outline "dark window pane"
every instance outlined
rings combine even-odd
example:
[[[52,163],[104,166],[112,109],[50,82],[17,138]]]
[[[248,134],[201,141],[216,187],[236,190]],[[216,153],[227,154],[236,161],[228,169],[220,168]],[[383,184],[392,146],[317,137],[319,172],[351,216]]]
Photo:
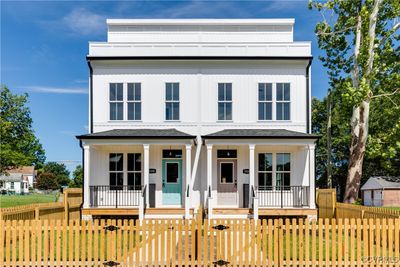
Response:
[[[116,106],[117,106],[116,110],[117,112],[116,117],[117,115],[116,119],[119,120],[123,120],[123,103],[117,103]]]
[[[272,188],[272,173],[259,173],[258,176],[258,185],[260,190],[271,190]]]
[[[218,120],[225,120],[225,107],[224,103],[218,103]]]
[[[279,120],[283,120],[283,103],[277,103],[276,106],[276,119]]]
[[[140,83],[136,83],[135,86],[134,100],[139,101],[141,100],[141,85]]]
[[[179,120],[179,103],[173,103],[173,120]]]
[[[218,101],[224,101],[225,99],[225,87],[223,83],[219,83],[218,86]]]
[[[128,101],[134,100],[134,84],[132,83],[128,83],[127,88],[127,97]]]
[[[123,154],[121,153],[110,153],[109,156],[109,170],[112,171],[122,171],[123,169]]]
[[[111,83],[110,85],[109,92],[109,97],[110,101],[116,100],[116,93],[115,86],[116,88],[115,84]]]
[[[259,101],[264,101],[266,100],[265,91],[265,84],[263,83],[259,83],[258,93],[259,95]]]
[[[179,101],[179,83],[174,83],[173,86],[173,100]]]
[[[265,118],[263,119],[268,120],[272,120],[272,103],[265,103]]]
[[[110,103],[110,120],[116,120],[116,110],[117,106],[116,103]]]
[[[284,100],[285,100],[289,101],[290,99],[290,83],[285,83],[284,86]]]
[[[263,153],[259,154],[259,171],[272,171],[272,154],[270,153]]]
[[[141,188],[141,173],[128,173],[128,189],[131,190],[140,190]]]
[[[116,173],[110,173],[109,185],[116,185]]]
[[[116,100],[121,101],[123,100],[123,88],[122,83],[118,83],[117,85]]]
[[[117,185],[122,186],[123,184],[123,173],[117,173]]]
[[[272,85],[271,83],[267,83],[265,89],[266,89],[265,96],[265,100],[270,101],[272,101]]]
[[[290,171],[290,153],[277,153],[277,171]]]
[[[232,120],[232,103],[227,103],[225,104],[226,106],[226,120]]]
[[[179,169],[179,164],[177,163],[166,163],[167,179],[167,183],[177,183],[179,178],[179,172],[178,167]]]
[[[134,111],[135,113],[134,107],[135,109],[134,105],[136,104],[132,103],[128,103],[128,107],[127,105],[128,111],[128,120],[134,120],[135,118],[135,116]]]
[[[129,153],[128,156],[128,171],[141,171],[141,154],[139,153]]]
[[[163,158],[182,158],[182,150],[177,150],[171,149],[173,150],[163,150],[162,154],[163,156]]]
[[[172,103],[166,103],[166,120],[172,120]]]
[[[217,158],[237,158],[237,150],[230,149],[228,150],[222,149],[224,150],[217,150]]]
[[[233,183],[233,163],[221,163],[220,168],[221,168],[220,173],[220,183]]]
[[[227,101],[231,101],[232,99],[232,88],[231,84],[226,84],[226,93],[225,100]]]
[[[135,111],[135,115],[134,119],[137,120],[141,120],[141,103],[135,103],[134,105],[135,109],[134,107]]]
[[[167,83],[166,86],[166,98],[167,102],[168,100],[172,100],[172,87],[171,83]]]
[[[276,85],[277,95],[276,97],[277,101],[281,101],[284,100],[283,95],[283,84],[281,83],[277,83]]]
[[[290,173],[284,173],[283,180],[283,185],[286,186],[290,186]]]
[[[259,120],[263,120],[267,119],[265,117],[265,107],[266,103],[259,103],[258,106],[259,107],[258,110],[258,118]]]
[[[284,103],[283,106],[283,114],[284,112],[283,116],[284,120],[290,120],[290,103]]]

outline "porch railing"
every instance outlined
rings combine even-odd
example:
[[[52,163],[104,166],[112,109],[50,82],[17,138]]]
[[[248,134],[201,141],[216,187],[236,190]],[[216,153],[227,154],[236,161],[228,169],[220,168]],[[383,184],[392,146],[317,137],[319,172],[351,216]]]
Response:
[[[139,206],[140,199],[142,190],[142,186],[120,185],[122,186],[99,185],[97,186],[90,186],[90,207],[114,207],[116,208],[121,207],[132,207]]]
[[[309,190],[310,190],[309,186],[261,186],[257,188],[258,206],[261,207],[278,207],[282,208],[287,207],[305,207],[309,206]]]

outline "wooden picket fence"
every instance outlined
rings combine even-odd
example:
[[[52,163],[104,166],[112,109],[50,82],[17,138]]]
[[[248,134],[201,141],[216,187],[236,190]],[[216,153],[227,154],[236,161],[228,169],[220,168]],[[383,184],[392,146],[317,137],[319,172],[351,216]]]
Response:
[[[82,201],[82,189],[73,188],[71,189],[65,189],[63,195],[63,202],[42,203],[27,205],[18,206],[0,209],[0,220],[45,220],[60,220],[69,219],[73,220],[80,219],[80,208]]]
[[[0,243],[4,245],[0,251],[0,266],[154,266],[286,266],[400,266],[400,219],[372,219],[353,219],[328,219],[315,221],[303,220],[284,220],[280,219],[268,220],[145,220],[120,220],[70,221],[50,220],[0,221]]]
[[[379,218],[381,219],[385,218],[387,219],[391,218],[393,219],[400,218],[400,210],[396,210],[388,208],[382,207],[373,207],[358,205],[336,202],[336,189],[318,189],[317,191],[316,200],[318,208],[318,214],[319,218],[329,218],[327,219],[335,218],[337,219],[342,218],[342,219],[346,218],[375,219]]]

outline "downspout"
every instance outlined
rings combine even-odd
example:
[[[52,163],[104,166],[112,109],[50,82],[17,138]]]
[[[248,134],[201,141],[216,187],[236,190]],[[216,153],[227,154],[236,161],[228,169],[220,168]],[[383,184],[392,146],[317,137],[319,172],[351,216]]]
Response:
[[[196,149],[196,153],[194,162],[191,176],[190,185],[190,190],[193,189],[195,177],[196,177],[198,165],[199,162],[202,145],[202,140],[201,135],[197,135],[196,140],[196,144],[197,148]]]
[[[89,68],[89,110],[90,108],[89,113],[89,133],[93,133],[93,69],[91,63],[89,59],[87,59],[87,63]]]
[[[82,143],[82,140],[79,140],[79,145],[82,150],[82,170],[83,174],[82,185],[82,202],[80,206],[80,218],[82,218],[82,211],[84,200],[84,182],[85,184],[84,174],[85,166],[84,161],[85,163],[84,156],[84,151]]]
[[[310,127],[311,126],[310,119],[310,115],[311,111],[310,106],[310,69],[312,61],[312,58],[310,58],[306,68],[306,105],[307,109],[306,116],[306,132],[309,133],[311,132]]]

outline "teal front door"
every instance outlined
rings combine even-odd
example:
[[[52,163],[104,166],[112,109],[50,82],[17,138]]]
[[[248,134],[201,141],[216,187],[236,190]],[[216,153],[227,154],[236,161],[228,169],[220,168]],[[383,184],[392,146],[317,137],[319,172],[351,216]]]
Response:
[[[163,203],[165,205],[181,205],[182,201],[182,195],[181,197],[182,187],[182,160],[176,160],[173,159],[169,160],[162,160],[162,181]]]

